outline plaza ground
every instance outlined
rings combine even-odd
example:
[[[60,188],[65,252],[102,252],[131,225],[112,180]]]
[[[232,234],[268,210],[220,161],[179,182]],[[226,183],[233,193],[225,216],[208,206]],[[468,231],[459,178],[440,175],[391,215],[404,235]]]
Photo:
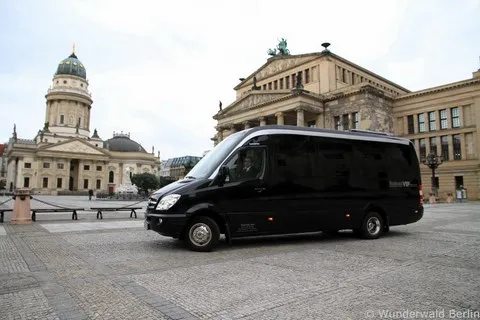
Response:
[[[430,311],[443,312],[447,319],[454,311],[464,319],[473,318],[480,310],[480,202],[427,205],[424,218],[415,224],[391,228],[391,232],[376,240],[359,240],[347,231],[333,238],[322,234],[279,238],[239,240],[230,245],[222,241],[215,252],[201,253],[188,251],[181,242],[143,229],[143,211],[139,212],[139,219],[129,219],[129,212],[104,213],[104,220],[97,220],[94,212],[79,212],[77,221],[70,220],[71,213],[38,214],[37,221],[29,225],[11,225],[7,214],[5,224],[0,224],[0,319],[282,319],[378,319],[389,312],[415,312]],[[88,201],[87,197],[38,197],[43,200],[67,206],[87,208],[95,206],[123,206],[134,202]]]

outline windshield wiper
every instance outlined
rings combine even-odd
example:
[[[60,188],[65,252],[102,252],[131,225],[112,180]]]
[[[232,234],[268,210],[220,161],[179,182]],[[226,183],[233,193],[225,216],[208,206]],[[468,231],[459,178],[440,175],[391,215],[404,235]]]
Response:
[[[196,179],[196,177],[192,176],[186,176],[183,178],[188,179]]]

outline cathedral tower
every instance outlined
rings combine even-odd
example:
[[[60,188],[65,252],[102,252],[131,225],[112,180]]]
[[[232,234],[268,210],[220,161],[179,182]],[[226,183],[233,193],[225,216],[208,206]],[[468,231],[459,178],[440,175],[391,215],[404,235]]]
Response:
[[[46,96],[46,114],[45,121],[47,130],[44,131],[61,136],[89,137],[90,133],[90,113],[92,102],[91,95],[88,90],[88,84],[85,67],[77,57],[73,51],[71,55],[59,63],[57,70],[54,76],[52,85]]]

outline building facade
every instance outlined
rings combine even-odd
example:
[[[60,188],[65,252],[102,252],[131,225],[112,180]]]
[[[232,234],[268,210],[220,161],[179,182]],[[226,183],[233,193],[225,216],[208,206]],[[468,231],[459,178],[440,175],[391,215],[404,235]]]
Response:
[[[201,157],[193,156],[185,156],[179,157],[171,158],[165,161],[162,165],[160,176],[163,177],[169,177],[176,180],[184,178],[187,173],[200,161]]]
[[[126,172],[139,173],[148,172],[156,175],[161,160],[152,153],[147,153],[141,145],[130,138],[130,133],[114,133],[113,137],[105,141],[99,137],[96,128],[91,135],[90,117],[93,100],[89,91],[85,67],[73,52],[69,57],[61,61],[53,78],[52,86],[48,89],[46,97],[46,115],[43,127],[33,139],[21,139],[17,137],[16,125],[7,147],[7,189],[11,190],[22,187],[29,188],[36,194],[56,194],[76,191],[99,190],[111,192],[125,182]]]
[[[249,127],[276,124],[314,127],[341,130],[359,129],[390,133],[411,139],[415,145],[421,163],[423,189],[428,191],[432,189],[431,171],[423,162],[426,155],[432,152],[443,156],[443,162],[436,171],[439,198],[446,198],[447,194],[452,193],[459,187],[465,188],[469,199],[478,199],[480,195],[480,161],[479,156],[480,128],[480,70],[473,73],[471,78],[461,81],[419,91],[413,92],[339,56],[328,50],[328,44],[324,44],[324,50],[316,53],[293,55],[277,55],[268,59],[266,63],[246,78],[242,78],[235,88],[236,100],[225,108],[221,108],[213,118],[217,121],[216,133],[212,140],[216,144],[232,133]]]
[[[7,155],[6,157],[7,151],[7,144],[0,144],[0,190],[6,189],[5,188],[7,184],[6,180],[7,174]]]

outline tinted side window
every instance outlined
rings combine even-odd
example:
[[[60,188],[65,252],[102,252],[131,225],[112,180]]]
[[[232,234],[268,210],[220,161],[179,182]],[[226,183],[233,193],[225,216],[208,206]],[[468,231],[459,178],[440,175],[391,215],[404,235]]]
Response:
[[[354,144],[353,148],[354,160],[352,164],[352,187],[367,190],[388,189],[389,185],[389,173],[388,160],[386,159],[385,148],[385,144],[375,142],[359,141]]]
[[[316,181],[317,189],[328,191],[338,191],[350,189],[351,181],[352,146],[350,141],[330,138],[314,138],[316,150],[315,159],[315,165],[313,175]]]
[[[313,177],[315,149],[311,137],[298,135],[276,135],[271,139],[273,140],[272,145],[274,152],[274,164],[275,172],[273,176],[275,180],[280,183],[293,184],[306,187],[313,187],[312,184],[314,181]]]

